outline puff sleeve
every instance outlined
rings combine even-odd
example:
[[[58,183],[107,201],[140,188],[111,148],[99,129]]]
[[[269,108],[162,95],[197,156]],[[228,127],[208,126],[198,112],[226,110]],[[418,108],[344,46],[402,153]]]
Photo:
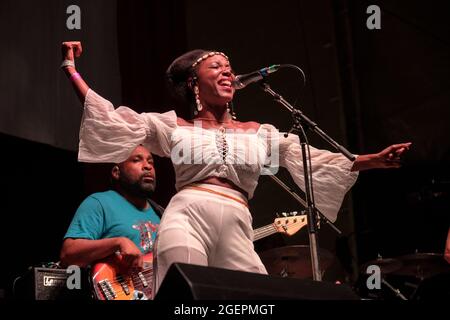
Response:
[[[160,156],[166,157],[170,157],[170,150],[171,136],[177,125],[177,117],[175,112],[171,111],[164,113],[137,113],[133,110],[127,107],[121,106],[115,109],[111,102],[103,98],[92,90],[89,90],[86,96],[83,115],[79,135],[79,150],[78,159],[82,162],[108,162],[117,163],[125,161],[137,145],[141,144],[149,148],[151,152]]]

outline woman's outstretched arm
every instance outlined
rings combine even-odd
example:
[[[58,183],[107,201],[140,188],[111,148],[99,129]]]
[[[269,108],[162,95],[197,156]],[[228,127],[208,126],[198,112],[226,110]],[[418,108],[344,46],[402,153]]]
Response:
[[[68,42],[62,42],[62,57],[63,61],[62,68],[67,76],[71,81],[76,93],[80,100],[83,105],[88,91],[89,87],[77,71],[75,65],[75,58],[81,57],[82,49],[81,42],[75,41]]]
[[[401,156],[407,151],[408,151],[411,145],[411,141],[407,143],[403,143],[391,145],[380,152],[375,154],[370,154],[362,155],[358,156],[354,162],[351,171],[361,171],[371,169],[396,168],[401,167]]]

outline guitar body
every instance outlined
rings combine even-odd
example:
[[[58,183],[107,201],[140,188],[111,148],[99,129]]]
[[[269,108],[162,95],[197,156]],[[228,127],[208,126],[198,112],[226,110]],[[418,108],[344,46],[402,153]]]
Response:
[[[142,271],[138,272],[126,271],[121,260],[121,256],[117,255],[112,255],[95,264],[92,268],[91,277],[95,298],[99,300],[151,300],[152,296],[153,256],[151,252],[143,256],[144,262],[144,267]]]
[[[143,256],[144,263],[144,267],[142,271],[138,272],[131,272],[124,268],[120,255],[113,254],[97,263],[92,267],[91,278],[95,298],[99,300],[151,300],[152,296],[153,256],[151,252]],[[305,215],[297,216],[286,216],[282,218],[276,218],[273,223],[254,230],[254,241],[275,233],[282,233],[290,236],[294,234],[307,224],[307,219]]]

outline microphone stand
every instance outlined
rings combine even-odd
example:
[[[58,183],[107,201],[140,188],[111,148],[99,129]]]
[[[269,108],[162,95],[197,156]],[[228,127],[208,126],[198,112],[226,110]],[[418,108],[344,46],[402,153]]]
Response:
[[[273,96],[275,101],[281,104],[291,112],[294,122],[293,126],[289,132],[293,132],[299,135],[301,148],[305,183],[306,211],[308,222],[308,228],[310,244],[310,249],[313,278],[316,281],[322,281],[322,275],[320,271],[318,252],[317,239],[318,223],[320,220],[313,200],[312,183],[310,179],[310,172],[312,172],[306,157],[306,146],[307,138],[303,126],[315,132],[337,150],[340,152],[350,160],[354,161],[356,157],[347,150],[336,142],[318,127],[319,126],[303,114],[300,110],[296,109],[291,105],[280,95],[271,89],[271,88],[264,78],[258,83],[260,83],[264,91]]]
[[[280,179],[277,177],[273,175],[269,175],[269,176],[273,181],[279,185],[286,191],[297,201],[305,208],[307,208],[307,204],[305,200],[288,186]],[[316,208],[316,212],[320,215],[320,220],[324,220],[338,235],[342,235],[342,231],[338,228],[325,216]],[[320,224],[319,227],[320,229]]]

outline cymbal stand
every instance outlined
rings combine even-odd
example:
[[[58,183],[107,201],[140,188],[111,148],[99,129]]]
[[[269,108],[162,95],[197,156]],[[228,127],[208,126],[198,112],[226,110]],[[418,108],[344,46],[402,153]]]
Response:
[[[388,288],[398,297],[402,300],[408,300],[401,292],[400,290],[395,288],[390,284],[383,278],[381,280],[382,284],[383,284]]]

